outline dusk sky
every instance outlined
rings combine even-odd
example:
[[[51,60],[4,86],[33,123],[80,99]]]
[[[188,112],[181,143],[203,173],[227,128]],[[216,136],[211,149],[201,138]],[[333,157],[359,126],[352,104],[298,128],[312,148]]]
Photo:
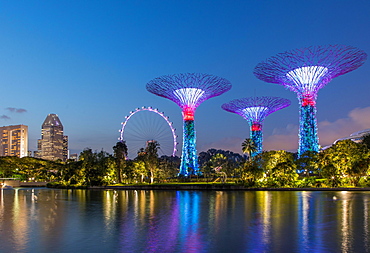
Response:
[[[69,136],[69,147],[72,153],[78,153],[87,147],[99,151],[103,149],[110,153],[119,136],[119,130],[124,117],[137,107],[151,106],[165,112],[176,128],[180,144],[182,137],[182,120],[180,108],[173,102],[149,93],[145,87],[150,80],[163,75],[182,73],[207,73],[228,79],[232,84],[232,89],[219,97],[212,98],[199,106],[195,115],[198,153],[211,148],[230,150],[241,154],[241,142],[249,136],[249,126],[241,116],[221,110],[221,105],[233,99],[252,96],[275,96],[290,99],[293,105],[268,116],[264,123],[264,150],[281,149],[296,151],[298,144],[298,101],[295,94],[281,86],[260,81],[253,74],[254,66],[272,56],[293,49],[317,45],[339,44],[354,46],[370,54],[370,0],[250,1],[227,0],[145,1],[0,1],[0,79],[1,95],[0,104],[0,126],[24,124],[29,126],[29,150],[37,150],[37,140],[41,135],[41,125],[49,113],[57,113],[63,125],[65,134]],[[325,146],[356,131],[370,128],[370,59],[359,69],[334,79],[319,92],[317,104],[318,131],[321,145]],[[176,154],[181,155],[181,143]]]

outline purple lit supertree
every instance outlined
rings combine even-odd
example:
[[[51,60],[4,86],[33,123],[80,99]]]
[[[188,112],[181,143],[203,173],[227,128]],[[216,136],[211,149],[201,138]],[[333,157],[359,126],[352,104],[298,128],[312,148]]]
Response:
[[[263,140],[262,127],[263,122],[267,116],[274,112],[284,108],[291,104],[290,100],[282,98],[276,97],[246,97],[248,98],[235,99],[229,102],[222,105],[222,109],[223,109],[229,112],[235,113],[241,116],[247,120],[249,124],[250,128],[250,137],[256,145],[257,150],[251,154],[254,156],[262,152],[262,144]]]
[[[317,132],[316,107],[317,92],[334,78],[354,70],[363,65],[367,57],[365,52],[355,47],[339,45],[330,45],[328,46],[317,46],[294,50],[278,54],[257,65],[254,71],[255,76],[264,81],[281,85],[296,93],[299,101],[300,109],[299,149],[297,154],[300,156],[307,151],[319,151],[319,146]]]
[[[231,85],[229,81],[223,78],[207,74],[193,73],[187,73],[185,74],[178,74],[159,77],[152,80],[146,85],[148,91],[154,94],[171,100],[181,107],[183,118],[183,142],[181,162],[179,176],[200,175],[200,174],[196,149],[196,137],[194,123],[194,114],[197,107],[206,100],[213,97],[218,96],[231,89]]]

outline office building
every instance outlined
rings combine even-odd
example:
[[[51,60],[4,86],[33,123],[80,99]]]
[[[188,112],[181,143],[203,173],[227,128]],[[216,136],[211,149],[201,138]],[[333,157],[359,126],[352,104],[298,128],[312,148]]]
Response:
[[[41,137],[38,141],[38,152],[36,153],[39,158],[47,160],[59,160],[66,161],[68,157],[68,137],[63,135],[63,126],[57,114],[49,114],[46,118],[42,125]]]

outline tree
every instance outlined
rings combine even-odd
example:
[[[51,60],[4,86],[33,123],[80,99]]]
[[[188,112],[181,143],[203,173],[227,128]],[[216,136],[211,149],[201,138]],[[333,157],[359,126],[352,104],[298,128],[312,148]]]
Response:
[[[274,187],[293,186],[294,182],[298,177],[296,170],[296,165],[294,162],[294,154],[283,150],[275,151],[262,152],[259,156],[259,161],[261,165],[264,172],[265,180],[264,182],[266,186]]]
[[[341,183],[348,181],[353,185],[357,185],[362,177],[367,176],[367,171],[369,166],[368,159],[370,155],[368,149],[365,144],[360,143],[356,143],[351,140],[343,140],[338,142],[329,148],[325,150],[320,153],[319,165],[321,169],[321,175],[329,180]]]
[[[140,178],[140,182],[143,183],[145,178],[148,174],[148,171],[145,165],[145,162],[141,160],[135,160],[137,161],[133,161],[132,166],[133,173],[136,178],[138,177]]]
[[[298,175],[296,171],[296,167],[295,163],[291,160],[287,160],[287,161],[279,163],[273,168],[271,172],[270,177],[275,178],[275,182],[277,182],[276,186],[281,187],[291,187],[295,186],[295,183],[298,177]]]
[[[158,142],[156,141],[149,141],[145,150],[146,153],[145,160],[146,165],[150,174],[150,183],[152,183],[154,182],[154,178],[156,173],[159,168],[158,151],[158,150],[160,146]]]
[[[222,176],[221,177],[223,183],[226,182],[227,178],[227,175],[223,168],[223,167],[227,160],[226,156],[222,154],[217,154],[213,156],[210,161],[212,165],[214,171]]]
[[[206,177],[214,176],[215,172],[213,169],[215,167],[213,164],[214,161],[210,161],[218,154],[222,154],[226,159],[223,160],[222,169],[229,176],[240,177],[243,165],[245,161],[245,157],[237,153],[232,152],[223,150],[210,149],[205,152],[200,152],[198,158],[199,164],[201,168],[202,174]]]
[[[255,159],[246,161],[243,167],[241,176],[241,180],[246,186],[250,187],[254,187],[259,186],[258,182],[263,178],[264,172],[259,162],[259,156],[262,154],[259,154],[257,158],[256,156]]]
[[[126,165],[126,161],[128,153],[128,149],[125,141],[120,141],[116,143],[116,144],[113,148],[114,152],[114,156],[116,164],[116,169],[117,181],[118,183],[122,183],[122,173]]]
[[[318,165],[319,157],[318,152],[312,151],[307,151],[301,155],[296,161],[297,168],[300,174],[306,177],[307,177],[311,174],[317,174],[318,172]]]
[[[92,149],[88,148],[85,148],[80,154],[79,159],[81,162],[81,166],[79,171],[79,175],[81,178],[80,177],[78,181],[83,185],[85,185],[90,186],[93,179],[95,175],[95,170],[94,166],[96,162],[96,154],[93,153]]]
[[[244,153],[248,153],[248,158],[250,162],[252,159],[252,154],[256,152],[257,152],[257,147],[253,140],[250,138],[246,138],[244,142],[243,142],[241,146],[242,146],[242,152]]]
[[[370,149],[370,133],[363,135],[361,139],[361,143],[367,146],[368,149]]]
[[[150,183],[153,183],[154,181],[155,176],[157,176],[159,168],[158,150],[160,146],[160,144],[156,141],[152,140],[147,142],[147,145],[145,149],[141,148],[138,152],[138,156],[134,159],[137,161],[143,161],[146,169],[150,175]]]
[[[61,170],[58,171],[58,175],[60,183],[64,185],[83,185],[85,178],[85,177],[83,173],[81,173],[82,161],[69,161],[63,166]]]
[[[0,162],[0,177],[3,178],[10,178],[14,176],[14,174],[18,174],[17,167],[17,165],[13,162],[11,157],[1,157]]]
[[[161,156],[159,159],[159,168],[160,178],[163,179],[172,178],[177,176],[179,172],[179,168],[180,166],[181,160],[179,157],[175,156]]]
[[[360,181],[362,177],[365,177],[369,175],[370,160],[370,156],[369,153],[361,159],[358,160],[354,162],[352,167],[350,171],[350,175],[351,175],[350,179],[353,185],[356,186],[360,186]]]

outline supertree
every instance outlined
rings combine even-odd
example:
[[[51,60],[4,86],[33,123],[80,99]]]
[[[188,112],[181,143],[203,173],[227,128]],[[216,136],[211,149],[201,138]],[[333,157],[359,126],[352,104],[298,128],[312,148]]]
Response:
[[[274,112],[284,108],[291,104],[290,100],[282,98],[276,97],[246,97],[248,98],[235,99],[229,102],[222,105],[222,109],[223,109],[229,112],[235,113],[241,116],[247,120],[249,124],[250,128],[250,137],[253,141],[257,148],[256,152],[252,152],[252,157],[262,152],[262,147],[263,137],[262,128],[263,122],[267,116]]]
[[[334,78],[354,70],[363,65],[367,57],[365,52],[355,47],[339,45],[329,45],[327,46],[316,46],[294,50],[278,54],[257,65],[254,70],[255,76],[264,81],[281,85],[296,93],[299,101],[300,111],[299,144],[298,155],[300,156],[307,151],[319,151],[319,146],[317,132],[316,108],[317,92]]]
[[[181,107],[183,118],[183,142],[181,162],[179,176],[200,175],[200,174],[196,149],[196,136],[194,124],[194,114],[197,107],[206,100],[213,97],[218,96],[231,89],[231,85],[229,81],[223,78],[207,74],[193,73],[182,74],[168,75],[156,78],[150,81],[146,86],[148,91],[154,94],[171,100]]]

